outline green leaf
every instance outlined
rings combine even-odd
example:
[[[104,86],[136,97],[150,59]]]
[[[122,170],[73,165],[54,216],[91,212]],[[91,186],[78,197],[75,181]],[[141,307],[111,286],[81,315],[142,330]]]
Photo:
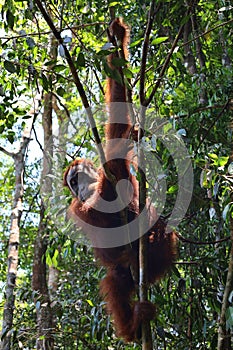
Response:
[[[171,194],[176,193],[178,189],[178,185],[176,184],[172,186],[167,190],[168,195],[169,194]]]
[[[172,128],[172,124],[169,122],[167,123],[163,126],[163,130],[164,134],[167,134]]]
[[[94,305],[92,301],[88,299],[86,299],[87,302],[92,308]]]
[[[81,51],[78,56],[76,61],[76,65],[79,67],[85,67],[85,58],[83,53]]]
[[[123,73],[126,78],[132,79],[134,76],[134,75],[131,70],[127,68],[123,68]]]
[[[175,91],[178,97],[182,98],[183,99],[187,96],[185,94],[180,88],[176,88]]]
[[[14,64],[11,62],[7,60],[4,61],[4,66],[7,71],[11,73],[15,73],[16,72],[16,68]]]
[[[143,40],[143,38],[139,38],[141,39],[137,40],[130,44],[130,48],[132,48],[139,45]]]
[[[23,119],[29,119],[33,117],[29,115],[28,115],[26,115],[21,118]]]
[[[218,156],[216,154],[212,153],[208,153],[208,157],[213,160],[218,160]]]
[[[59,72],[58,73],[66,69],[66,66],[64,65],[57,65],[56,66],[55,65],[53,69],[55,72]]]
[[[155,39],[154,39],[151,44],[152,45],[157,45],[167,40],[169,38],[167,37],[159,37]]]
[[[46,256],[46,263],[48,266],[52,266],[53,264],[52,259],[49,253],[47,253]]]
[[[14,25],[14,16],[12,12],[8,9],[6,15],[7,22],[9,27],[12,29],[13,29]]]
[[[45,62],[44,66],[45,65],[46,66],[50,66],[51,67],[56,64],[56,60],[52,60]]]
[[[137,181],[140,182],[141,180],[141,175],[138,170],[136,177]]]
[[[127,61],[125,59],[116,57],[114,58],[113,58],[111,62],[113,65],[113,66],[117,67],[121,67],[126,65],[127,63]]]
[[[227,156],[223,156],[218,158],[218,163],[220,167],[221,165],[221,167],[226,165],[229,159],[229,157]]]
[[[56,92],[57,92],[58,95],[62,97],[65,95],[66,91],[64,88],[60,87],[59,87]]]
[[[15,132],[11,130],[9,132],[8,130],[7,138],[10,143],[13,144],[13,143],[15,139]]]
[[[42,82],[42,86],[45,91],[48,91],[49,87],[49,83],[47,77],[46,78],[45,74],[42,73],[41,76]]]
[[[104,70],[107,76],[115,80],[119,83],[122,84],[122,78],[118,70],[116,69],[111,69],[107,63],[106,61],[104,64]]]
[[[117,1],[113,1],[115,2],[111,2],[108,6],[109,7],[113,7],[119,4],[119,2]]]
[[[56,269],[58,265],[57,257],[58,259],[59,253],[57,249],[56,249],[52,258],[52,264]]]
[[[205,169],[203,169],[200,176],[200,186],[203,188],[208,188],[207,174],[207,170]]]
[[[111,54],[111,51],[109,50],[110,51],[106,50],[100,50],[97,54],[97,56],[101,57],[105,57]]]

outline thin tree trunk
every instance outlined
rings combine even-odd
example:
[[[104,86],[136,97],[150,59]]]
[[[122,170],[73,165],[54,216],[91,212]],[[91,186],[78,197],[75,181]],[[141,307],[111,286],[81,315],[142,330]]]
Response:
[[[226,325],[226,313],[229,306],[229,296],[233,289],[233,219],[231,219],[231,224],[230,222],[231,228],[231,239],[232,245],[230,255],[228,270],[226,283],[224,292],[223,297],[222,306],[220,316],[218,334],[218,345],[217,350],[232,350],[231,343],[231,334],[230,330],[227,330]]]
[[[59,126],[58,133],[58,144],[54,147],[53,152],[53,170],[55,174],[62,174],[66,156],[66,137],[68,130],[69,125],[68,121],[70,117],[68,110],[64,105],[62,109],[59,107],[57,97],[53,96],[52,101],[52,106],[53,110],[56,114],[58,121]],[[53,266],[49,266],[48,277],[48,288],[51,302],[53,302],[53,299],[56,294],[57,289],[58,285],[59,273],[59,269]],[[58,181],[53,188],[54,193],[55,197],[60,197],[62,190],[62,183]]]
[[[138,169],[140,181],[139,182],[139,213],[142,212],[146,204],[147,195],[146,182],[146,175],[143,170],[145,170],[144,161],[144,156],[143,151],[140,146],[140,141],[143,135],[144,128],[145,124],[145,108],[142,106],[146,105],[145,91],[146,65],[148,52],[149,40],[152,28],[156,13],[158,12],[161,5],[159,4],[157,8],[155,6],[155,1],[151,0],[150,7],[148,14],[147,24],[145,33],[143,46],[142,53],[142,57],[140,75],[140,86],[139,93],[141,108],[140,118],[139,122],[140,126],[138,133]],[[148,245],[147,238],[143,231],[144,223],[140,221],[144,219],[140,215],[141,219],[139,222],[139,231],[140,235],[139,244],[139,255],[138,259],[139,269],[139,297],[140,301],[148,301],[148,278],[147,274],[148,268],[148,258],[147,260]],[[153,349],[151,328],[150,321],[144,321],[141,326],[142,336],[142,350],[151,350]]]
[[[38,331],[36,344],[37,350],[47,350],[53,349],[54,343],[52,332],[53,330],[53,316],[50,304],[50,300],[47,282],[46,252],[49,232],[47,228],[46,212],[46,198],[48,198],[52,191],[52,184],[50,174],[51,176],[51,165],[53,152],[52,147],[52,93],[47,93],[44,97],[44,111],[42,117],[42,121],[44,133],[44,144],[43,167],[41,177],[41,201],[40,222],[38,231],[34,246],[34,258],[33,267],[32,286],[33,290],[37,292],[36,306],[37,318],[37,327]]]
[[[223,32],[223,28],[220,28],[219,33],[219,42],[222,48],[222,65],[227,68],[230,69],[232,68],[232,61],[229,55],[229,49],[226,42],[226,38],[224,36]],[[218,16],[220,21],[224,21],[223,14],[219,12],[219,16]]]
[[[193,12],[191,16],[191,19],[194,36],[196,37],[195,44],[196,42],[196,50],[201,72],[200,73],[199,83],[200,87],[200,92],[199,96],[201,105],[207,105],[208,103],[208,98],[205,85],[206,81],[206,76],[204,72],[204,71],[206,67],[206,58],[204,53],[202,49],[202,44],[200,38],[198,37],[199,31],[197,19],[195,11],[195,8],[193,8]]]
[[[224,291],[222,304],[219,323],[218,336],[218,345],[217,350],[230,350],[232,349],[231,342],[231,334],[230,330],[227,330],[226,323],[226,313],[229,306],[229,297],[231,292],[232,294],[233,286],[233,221],[232,217],[230,217],[230,221],[231,241],[231,249],[230,253],[228,270],[227,275],[226,283]],[[232,142],[231,158],[230,156],[231,162],[233,162],[233,144]],[[230,127],[232,131],[233,129],[233,121],[232,120]],[[233,193],[231,196],[231,202],[233,202]]]
[[[143,229],[144,225],[143,218],[140,219],[139,226],[140,237],[139,244],[139,297],[140,301],[147,301],[148,299],[148,258],[147,260],[148,252],[148,242],[147,235],[144,234]],[[144,155],[142,150],[139,145],[138,153],[139,175],[140,180],[139,185],[139,212],[142,212],[146,205],[147,194],[146,183],[146,178],[144,162]],[[152,337],[150,321],[144,321],[142,324],[142,350],[153,350]],[[140,120],[140,124],[142,128],[139,131],[138,139],[141,140],[141,133],[144,127],[145,121],[145,108],[142,108],[141,113]]]
[[[194,266],[190,265],[190,270],[191,284],[189,290],[189,305],[188,322],[187,335],[189,342],[189,350],[193,350],[193,321],[194,323],[193,314],[193,307],[194,309],[193,300],[193,287],[193,267]],[[193,254],[193,247],[191,244],[190,249],[190,256],[192,260]]]
[[[231,216],[230,219],[231,241],[231,249],[229,263],[227,277],[226,284],[223,296],[222,306],[220,316],[218,334],[218,346],[217,350],[227,350],[232,349],[231,342],[230,331],[227,331],[226,326],[226,312],[229,305],[229,296],[233,289],[233,220]],[[232,64],[228,54],[228,50],[223,36],[222,29],[220,29],[219,36],[219,40],[223,50],[222,64],[229,69],[231,68]],[[231,162],[233,162],[233,144],[232,142],[231,158],[230,156]],[[230,126],[231,130],[233,130],[233,120]],[[231,203],[233,200],[233,195],[231,195]],[[219,14],[219,18],[221,21],[221,17]]]
[[[3,320],[2,332],[1,336],[2,340],[0,346],[1,350],[11,350],[11,341],[13,321],[13,314],[15,306],[15,298],[14,289],[15,291],[17,273],[19,252],[20,234],[20,222],[23,209],[24,177],[25,156],[28,145],[30,141],[30,137],[34,118],[32,117],[28,122],[23,134],[19,149],[16,153],[11,153],[1,148],[4,153],[12,157],[14,161],[15,177],[15,189],[13,205],[11,216],[10,233],[8,245],[7,279],[5,292],[6,300],[4,305]]]
[[[51,304],[49,285],[50,284],[55,290],[57,282],[57,275],[55,279],[55,271],[47,267],[46,262],[46,254],[49,236],[49,231],[47,227],[47,217],[48,201],[52,193],[52,181],[51,176],[52,172],[53,150],[52,112],[53,110],[53,94],[51,92],[44,94],[44,110],[42,116],[42,123],[44,135],[44,142],[43,165],[41,176],[41,199],[40,222],[37,235],[34,246],[34,260],[33,265],[32,288],[39,293],[35,301],[37,316],[37,327],[38,331],[36,344],[37,350],[42,350],[53,349],[54,345],[53,332],[55,325],[55,321]],[[57,42],[52,34],[49,36],[49,43],[48,50],[50,58],[55,61],[57,57]],[[50,75],[54,66],[50,66]]]
[[[185,61],[188,72],[192,75],[193,75],[197,74],[197,70],[194,56],[193,55],[193,54],[190,43],[188,43],[189,37],[190,33],[191,35],[192,27],[190,19],[185,25],[184,28],[183,38],[184,42]]]
[[[147,245],[148,241],[146,235],[144,235],[140,238],[139,261],[139,293],[140,301],[147,301],[148,299],[148,290],[147,275],[146,271],[148,270],[147,267],[147,250],[148,252]],[[152,337],[150,322],[151,321],[144,321],[142,324],[142,350],[153,350]]]

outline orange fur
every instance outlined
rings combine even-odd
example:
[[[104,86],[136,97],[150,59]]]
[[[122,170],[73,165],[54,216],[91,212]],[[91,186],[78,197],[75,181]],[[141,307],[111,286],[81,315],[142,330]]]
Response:
[[[95,255],[99,262],[107,268],[107,274],[100,284],[101,295],[105,298],[107,311],[111,314],[117,334],[127,342],[135,340],[139,336],[141,323],[145,320],[151,320],[155,314],[155,307],[149,302],[135,302],[137,280],[139,240],[127,245],[111,248],[94,248]],[[126,103],[126,90],[121,68],[112,66],[113,57],[128,57],[127,46],[129,39],[128,27],[119,19],[115,19],[110,26],[110,40],[118,39],[118,50],[113,52],[109,58],[109,63],[112,69],[117,69],[122,78],[121,83],[116,81],[111,77],[108,78],[106,100],[109,106],[109,122],[106,127],[106,136],[107,140],[119,138],[118,148],[122,147],[119,139],[125,139],[129,137],[132,126],[128,114]],[[78,226],[82,226],[82,221],[93,225],[93,229],[89,228],[85,233],[90,236],[94,247],[98,239],[98,226],[107,228],[118,227],[122,226],[122,218],[119,212],[111,213],[99,212],[93,208],[94,203],[98,209],[99,196],[108,201],[112,201],[116,198],[115,189],[106,177],[101,167],[98,171],[98,182],[95,192],[87,201],[83,202],[75,196],[69,208]],[[174,261],[176,254],[176,235],[172,233],[165,233],[165,224],[161,217],[147,234],[148,244],[148,282],[153,283],[164,275]],[[112,160],[108,162],[109,171],[115,176],[116,180],[126,179],[131,182],[134,189],[134,193],[125,212],[128,222],[132,221],[139,215],[138,200],[138,184],[134,176],[130,172],[128,159],[117,159],[117,151],[114,159],[114,150],[106,146],[106,158],[113,154]],[[92,166],[89,160],[75,160],[65,172],[63,184],[67,185],[66,177],[71,168],[84,161],[87,166]],[[156,211],[152,208],[150,212],[151,216],[156,217]],[[128,150],[126,148],[123,153],[127,154]]]

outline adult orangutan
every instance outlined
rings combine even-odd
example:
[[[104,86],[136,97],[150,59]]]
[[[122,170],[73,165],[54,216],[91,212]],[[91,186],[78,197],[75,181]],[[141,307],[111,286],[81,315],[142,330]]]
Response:
[[[134,301],[137,284],[139,237],[137,230],[133,232],[125,230],[125,235],[138,237],[126,244],[106,246],[101,231],[106,228],[112,236],[111,230],[116,229],[114,237],[110,236],[114,242],[117,234],[122,232],[125,221],[132,223],[139,215],[139,201],[138,182],[130,171],[130,164],[129,149],[126,144],[131,135],[132,125],[128,113],[126,98],[126,89],[121,69],[118,65],[114,66],[115,58],[127,59],[128,55],[127,48],[129,37],[128,28],[119,17],[111,23],[109,30],[110,42],[118,44],[109,57],[109,67],[119,75],[117,79],[112,78],[113,74],[108,79],[107,84],[106,99],[109,115],[109,119],[105,130],[106,136],[106,145],[105,152],[108,169],[118,183],[123,180],[128,180],[130,190],[121,191],[121,201],[117,201],[118,193],[113,181],[109,181],[102,167],[97,171],[90,160],[80,159],[73,161],[64,174],[64,185],[68,186],[73,195],[73,200],[69,209],[76,222],[89,237],[93,245],[95,255],[101,265],[106,266],[107,272],[106,276],[100,283],[101,294],[105,300],[107,309],[112,316],[117,335],[121,337],[127,342],[135,340],[138,336],[142,321],[152,319],[155,314],[155,306],[149,302]],[[164,275],[174,261],[176,253],[176,235],[172,233],[165,233],[165,224],[161,218],[157,220],[155,209],[148,205],[148,212],[151,217],[149,221],[156,223],[145,233],[148,239],[148,283],[153,283]],[[104,212],[101,208],[102,202],[115,206],[115,210]],[[127,203],[127,207],[122,210],[120,203]],[[116,138],[117,142],[111,143]]]

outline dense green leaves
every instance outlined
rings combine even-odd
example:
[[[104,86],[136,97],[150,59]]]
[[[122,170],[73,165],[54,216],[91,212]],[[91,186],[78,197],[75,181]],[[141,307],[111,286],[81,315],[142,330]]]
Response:
[[[11,73],[15,73],[16,72],[16,68],[14,64],[11,62],[7,60],[4,61],[4,66],[7,71]]]
[[[8,9],[6,13],[6,17],[7,23],[10,29],[13,29],[14,25],[14,16],[12,12]]]
[[[104,136],[101,104],[104,100],[105,80],[107,75],[122,83],[122,77],[116,69],[108,68],[107,57],[110,52],[105,45],[107,41],[106,29],[110,20],[110,5],[118,16],[123,16],[131,28],[131,35],[129,63],[121,58],[115,59],[113,63],[114,67],[121,67],[128,86],[133,89],[133,101],[138,107],[142,65],[145,63],[145,94],[148,98],[158,80],[159,84],[150,104],[145,133],[142,143],[145,154],[155,156],[159,166],[148,170],[148,191],[156,204],[160,204],[159,192],[166,180],[166,204],[163,214],[168,217],[173,208],[178,191],[176,165],[171,154],[165,145],[171,132],[179,139],[183,140],[192,160],[194,175],[194,187],[192,200],[187,213],[177,229],[184,239],[180,241],[178,262],[169,276],[151,289],[150,298],[157,305],[158,315],[152,324],[154,349],[217,349],[218,323],[224,291],[230,253],[230,221],[232,217],[232,124],[232,64],[233,60],[232,11],[229,2],[215,1],[199,1],[188,11],[185,1],[161,1],[148,40],[148,53],[146,61],[142,62],[143,46],[150,2],[127,2],[86,1],[68,2],[60,1],[43,2],[60,34],[68,28],[72,33],[63,43],[68,48],[90,104],[93,109],[100,136]],[[43,104],[48,93],[52,93],[52,111],[54,135],[54,172],[51,178],[53,189],[45,217],[47,230],[45,234],[48,245],[44,258],[48,269],[57,269],[59,276],[56,289],[51,292],[51,306],[56,324],[54,335],[56,347],[62,349],[140,349],[139,345],[124,345],[115,335],[110,320],[98,295],[98,285],[105,272],[95,264],[92,252],[82,234],[75,241],[72,226],[65,218],[67,207],[71,200],[61,184],[62,174],[68,162],[75,156],[91,158],[98,166],[99,162],[92,134],[69,68],[61,49],[34,3],[7,0],[0,3],[1,12],[0,19],[0,146],[11,152],[18,148],[23,129],[32,115],[36,118],[32,140],[27,150],[24,176],[25,186],[20,245],[20,267],[17,282],[14,326],[10,331],[12,335],[12,349],[35,349],[37,333],[36,313],[43,305],[43,300],[34,300],[39,296],[31,289],[33,246],[37,234],[41,203],[40,182],[43,152],[41,113],[49,107]],[[10,213],[14,188],[14,175],[11,158],[1,152],[0,163],[0,236],[1,308],[3,304]],[[161,78],[160,74],[179,29],[185,24],[181,37]],[[233,330],[232,293],[229,298],[226,314],[226,327],[230,334]],[[157,120],[163,118],[170,122],[160,125]],[[132,166],[132,173],[140,179],[136,169]],[[57,143],[62,134],[63,145]]]

